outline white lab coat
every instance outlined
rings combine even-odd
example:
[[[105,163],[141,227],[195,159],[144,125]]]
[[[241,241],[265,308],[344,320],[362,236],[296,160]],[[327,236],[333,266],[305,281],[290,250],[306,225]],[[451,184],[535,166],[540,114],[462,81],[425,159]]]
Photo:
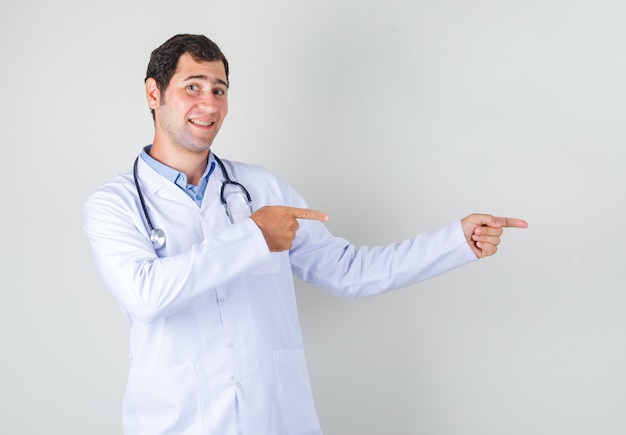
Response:
[[[230,224],[218,195],[224,177],[218,166],[210,180],[200,208],[182,191],[139,159],[139,180],[154,228],[164,229],[167,244],[156,252],[149,240],[146,222],[130,172],[119,176],[90,195],[84,206],[84,226],[100,276],[120,305],[130,324],[130,371],[123,406],[124,432],[128,435],[174,434],[179,435],[244,435],[321,434],[308,378],[295,298],[292,274],[342,297],[367,296],[416,283],[477,259],[464,239],[459,221],[437,231],[386,247],[357,249],[344,239],[332,236],[321,222],[302,220],[290,252],[270,253],[261,232],[242,207],[235,205],[236,223]],[[288,184],[264,168],[224,160],[231,178],[245,185],[252,195],[254,210],[266,205],[309,206]]]

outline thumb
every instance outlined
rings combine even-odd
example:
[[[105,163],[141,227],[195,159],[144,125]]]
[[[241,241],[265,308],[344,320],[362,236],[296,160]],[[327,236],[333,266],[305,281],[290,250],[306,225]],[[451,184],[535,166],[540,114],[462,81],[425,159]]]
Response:
[[[504,222],[500,219],[488,214],[479,214],[475,213],[470,215],[466,217],[463,221],[465,221],[469,224],[475,226],[488,226],[494,228],[499,228],[503,226]]]

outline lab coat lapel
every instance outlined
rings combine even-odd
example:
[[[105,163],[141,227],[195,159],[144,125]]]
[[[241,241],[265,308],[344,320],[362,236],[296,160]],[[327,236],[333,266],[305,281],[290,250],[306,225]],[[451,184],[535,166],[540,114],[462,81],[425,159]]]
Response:
[[[143,159],[139,159],[139,182],[144,195],[147,200],[153,199],[154,197],[171,201],[186,205],[193,203],[193,200],[175,184],[161,175],[147,164]]]

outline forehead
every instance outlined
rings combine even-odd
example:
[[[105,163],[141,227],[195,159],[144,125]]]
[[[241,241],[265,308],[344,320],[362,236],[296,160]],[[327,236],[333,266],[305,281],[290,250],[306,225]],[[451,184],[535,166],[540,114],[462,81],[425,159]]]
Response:
[[[184,53],[180,57],[172,80],[183,81],[190,77],[199,78],[203,78],[209,81],[221,81],[226,83],[227,81],[224,65],[221,60],[208,61],[202,60],[197,61],[188,53]]]

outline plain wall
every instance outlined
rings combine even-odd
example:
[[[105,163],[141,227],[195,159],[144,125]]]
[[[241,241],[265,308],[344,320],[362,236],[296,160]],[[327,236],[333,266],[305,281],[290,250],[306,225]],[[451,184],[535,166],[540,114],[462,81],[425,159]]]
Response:
[[[141,148],[152,141],[152,121],[144,98],[143,81],[150,51],[175,33],[204,33],[220,44],[231,64],[230,114],[213,148],[221,157],[265,165],[291,182],[312,206],[331,214],[330,231],[359,245],[385,244],[436,228],[476,211],[528,219],[529,229],[507,231],[497,255],[410,288],[363,300],[343,301],[299,282],[297,291],[307,356],[319,416],[326,435],[418,434],[423,435],[626,434],[625,264],[626,106],[626,4],[621,0],[442,1],[406,0],[127,1],[87,2],[65,1],[1,2],[0,7],[0,48],[2,245],[0,267],[0,432],[10,434],[121,434],[121,400],[127,376],[128,329],[117,306],[97,276],[81,226],[81,208],[87,194],[119,172],[128,171]]]

